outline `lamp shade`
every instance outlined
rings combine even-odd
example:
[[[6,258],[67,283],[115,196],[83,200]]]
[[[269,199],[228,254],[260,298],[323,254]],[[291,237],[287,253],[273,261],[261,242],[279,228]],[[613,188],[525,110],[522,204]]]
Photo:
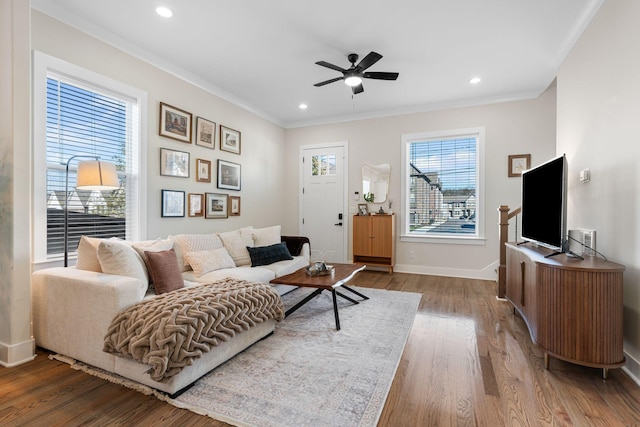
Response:
[[[95,160],[91,161],[83,161],[78,163],[77,173],[76,188],[83,190],[96,190],[100,191],[111,190],[115,190],[119,188],[119,184],[115,164],[108,162]]]

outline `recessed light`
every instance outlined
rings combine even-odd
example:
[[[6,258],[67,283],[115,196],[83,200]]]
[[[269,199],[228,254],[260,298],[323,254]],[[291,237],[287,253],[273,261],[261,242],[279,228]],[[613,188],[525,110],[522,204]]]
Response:
[[[308,107],[308,105],[304,103],[302,103],[299,105],[299,109],[304,110],[306,110]]]
[[[161,6],[156,8],[156,13],[161,16],[167,18],[168,18],[172,17],[173,13],[170,9],[166,7]]]
[[[478,84],[483,80],[479,77],[471,77],[473,78],[469,79],[469,83],[474,85],[477,84]]]

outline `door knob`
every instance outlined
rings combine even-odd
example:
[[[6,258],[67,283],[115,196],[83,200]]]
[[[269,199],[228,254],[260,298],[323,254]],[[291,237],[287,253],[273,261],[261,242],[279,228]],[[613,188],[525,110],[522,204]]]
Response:
[[[342,226],[343,225],[342,222],[340,222],[333,225],[339,226]]]

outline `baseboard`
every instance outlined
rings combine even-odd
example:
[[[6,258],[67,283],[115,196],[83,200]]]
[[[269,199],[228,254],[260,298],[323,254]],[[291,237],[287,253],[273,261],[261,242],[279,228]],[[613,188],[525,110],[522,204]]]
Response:
[[[622,369],[636,384],[640,385],[640,362],[636,359],[631,354],[624,350],[624,354],[626,359],[626,364]]]
[[[497,270],[499,265],[499,261],[495,261],[484,268],[479,270],[464,269],[456,268],[448,268],[432,266],[427,266],[403,264],[396,264],[393,271],[398,272],[416,274],[441,276],[467,278],[473,279],[497,281]]]
[[[34,338],[21,343],[10,345],[0,342],[0,366],[10,368],[30,361],[35,358],[35,343]]]

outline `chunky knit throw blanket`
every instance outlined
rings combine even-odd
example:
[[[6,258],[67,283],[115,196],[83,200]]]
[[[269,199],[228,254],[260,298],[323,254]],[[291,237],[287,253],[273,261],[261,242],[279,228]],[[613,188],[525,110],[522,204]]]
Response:
[[[150,373],[152,379],[159,382],[166,382],[199,357],[221,343],[257,324],[272,318],[278,321],[284,320],[284,307],[280,296],[268,285],[230,279],[224,279],[217,282],[176,290],[139,303],[124,310],[114,318],[105,337],[104,351],[120,356],[131,358],[141,363],[151,366]]]

